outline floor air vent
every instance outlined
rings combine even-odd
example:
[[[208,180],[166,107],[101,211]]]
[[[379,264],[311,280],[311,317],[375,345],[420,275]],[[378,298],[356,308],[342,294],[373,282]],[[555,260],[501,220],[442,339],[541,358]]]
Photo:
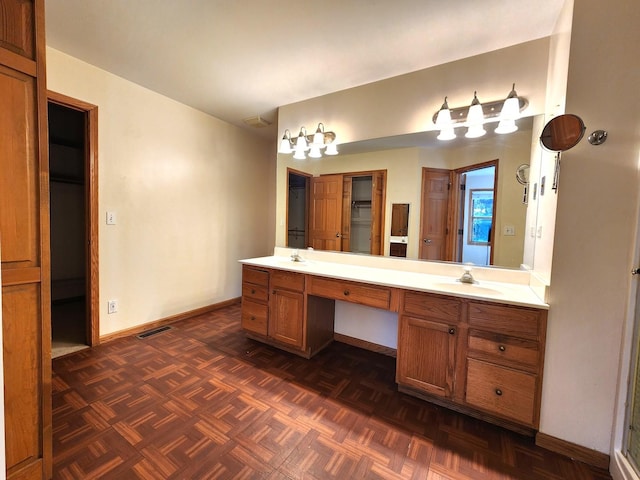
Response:
[[[172,327],[168,326],[165,326],[161,327],[146,331],[136,336],[137,338],[142,339],[161,333],[172,328]]]

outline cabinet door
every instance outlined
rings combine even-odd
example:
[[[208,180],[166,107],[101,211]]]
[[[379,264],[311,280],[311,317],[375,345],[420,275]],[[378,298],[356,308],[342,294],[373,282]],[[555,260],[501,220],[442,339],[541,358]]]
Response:
[[[285,290],[273,290],[270,300],[270,310],[268,330],[269,336],[278,341],[288,345],[303,349],[305,348],[304,335],[304,296],[302,293]]]
[[[436,321],[405,316],[401,316],[400,321],[397,354],[397,370],[396,379],[399,384],[409,386],[429,394],[447,398],[452,396],[455,365],[455,357],[457,328],[453,325]]]

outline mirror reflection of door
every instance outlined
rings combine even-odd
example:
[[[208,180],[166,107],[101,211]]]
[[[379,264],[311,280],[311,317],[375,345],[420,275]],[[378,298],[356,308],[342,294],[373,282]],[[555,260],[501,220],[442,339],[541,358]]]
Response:
[[[421,217],[419,258],[430,260],[451,260],[447,243],[448,227],[449,199],[452,172],[449,170],[422,168],[422,184]]]
[[[325,175],[311,178],[310,230],[310,244],[314,249],[340,251],[342,247],[342,221],[343,177],[340,173],[335,175]]]
[[[294,248],[306,248],[308,245],[308,212],[310,175],[288,169],[288,185],[287,208],[287,246]]]
[[[497,190],[497,173],[498,161],[494,160],[453,170],[423,168],[422,176],[420,238],[419,259],[463,262],[478,265],[493,265],[493,254]]]

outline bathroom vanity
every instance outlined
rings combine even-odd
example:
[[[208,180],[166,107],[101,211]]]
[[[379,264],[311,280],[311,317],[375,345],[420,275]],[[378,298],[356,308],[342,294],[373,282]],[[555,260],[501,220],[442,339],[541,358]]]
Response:
[[[479,282],[466,285],[455,280],[463,270],[457,265],[304,251],[302,261],[292,262],[289,249],[277,249],[274,256],[243,260],[242,307],[241,323],[248,337],[309,358],[333,341],[335,301],[343,301],[398,313],[398,326],[396,382],[400,391],[492,422],[523,433],[533,434],[538,428],[548,305],[538,297],[530,285],[528,272],[476,268],[472,273]]]

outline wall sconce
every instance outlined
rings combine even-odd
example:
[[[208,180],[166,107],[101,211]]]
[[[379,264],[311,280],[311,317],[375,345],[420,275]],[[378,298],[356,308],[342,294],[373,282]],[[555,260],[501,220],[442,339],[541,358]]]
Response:
[[[312,135],[308,135],[305,126],[301,127],[299,134],[295,139],[292,139],[290,131],[286,129],[279,146],[278,153],[287,154],[293,153],[293,159],[302,160],[306,159],[306,151],[310,158],[321,158],[324,150],[324,155],[338,155],[337,145],[335,141],[336,137],[335,132],[325,132],[323,123],[319,123],[315,133]]]
[[[441,109],[433,115],[433,121],[440,130],[438,140],[451,140],[457,137],[453,128],[461,126],[467,126],[466,138],[478,138],[487,133],[483,125],[490,119],[498,118],[499,123],[494,133],[503,134],[510,133],[518,130],[515,121],[520,118],[520,114],[528,105],[528,99],[517,96],[514,83],[512,89],[505,100],[501,100],[484,103],[479,102],[476,91],[470,105],[466,107],[449,108],[446,97]]]

